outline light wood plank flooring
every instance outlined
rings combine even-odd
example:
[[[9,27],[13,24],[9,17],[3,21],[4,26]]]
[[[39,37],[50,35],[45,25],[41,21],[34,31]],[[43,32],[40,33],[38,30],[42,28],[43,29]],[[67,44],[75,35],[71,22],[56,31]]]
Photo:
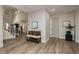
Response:
[[[27,41],[26,42],[26,38],[22,37],[19,37],[13,40],[11,40],[9,39],[10,40],[5,40],[4,43],[4,47],[2,48],[0,48],[0,54],[78,54],[79,52],[79,44],[77,43],[76,43],[69,41],[61,40],[63,39],[50,38],[48,42],[44,44],[45,43],[40,43],[38,44],[33,42]]]

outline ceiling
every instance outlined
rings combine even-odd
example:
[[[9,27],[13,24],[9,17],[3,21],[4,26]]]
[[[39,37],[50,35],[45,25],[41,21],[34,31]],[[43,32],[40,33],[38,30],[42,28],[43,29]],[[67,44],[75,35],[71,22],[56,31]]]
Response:
[[[79,8],[79,6],[77,5],[10,5],[13,7],[21,10],[28,13],[31,12],[39,10],[46,9],[50,14],[54,15],[55,14],[67,12],[74,10]],[[55,11],[52,11],[52,9],[55,9]]]

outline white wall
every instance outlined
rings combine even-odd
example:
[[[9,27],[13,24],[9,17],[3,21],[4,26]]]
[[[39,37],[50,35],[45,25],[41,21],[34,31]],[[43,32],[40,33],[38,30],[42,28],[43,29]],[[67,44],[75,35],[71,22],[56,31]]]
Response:
[[[48,30],[49,30],[48,26],[49,28],[49,23],[48,19],[49,21],[49,16],[47,12],[45,11],[47,10],[42,10],[34,12],[33,12],[29,14],[28,15],[28,30],[33,30],[32,27],[32,21],[38,21],[38,29],[33,29],[36,30],[40,30],[41,32],[41,42],[45,43],[46,42],[47,42],[49,36],[48,32],[49,34]],[[48,21],[48,22],[47,23],[47,21]]]
[[[75,17],[76,25],[76,42],[78,42],[79,44],[79,11],[78,9],[75,13]]]
[[[71,25],[74,26],[74,12],[73,11],[71,12],[61,14],[55,15],[52,17],[52,26],[51,24],[52,28],[52,31],[51,29],[52,34],[50,36],[59,38],[64,39],[65,39],[66,28],[62,26],[64,21],[66,21],[70,20],[71,21]],[[74,37],[74,31],[73,33],[74,29],[72,32],[73,36]],[[74,39],[74,38],[73,38],[73,39]]]
[[[55,16],[50,16],[50,37],[57,37],[58,39],[59,35],[59,18],[56,14]]]
[[[0,48],[3,47],[3,6],[0,6]]]
[[[45,32],[46,40],[47,41],[48,41],[50,36],[50,15],[46,10],[45,13],[46,17],[45,15],[46,19],[45,20],[45,28],[46,34]]]
[[[59,17],[57,16],[53,16],[52,21],[52,26],[51,24],[52,29],[52,31],[51,29],[52,35],[50,36],[54,37],[57,37],[58,39],[59,35]]]
[[[15,9],[11,7],[9,7],[5,6],[7,7],[3,6],[3,18],[5,23],[13,24],[14,17],[15,11]]]
[[[53,24],[52,16],[51,15],[49,20],[50,22],[50,37],[54,36],[53,35],[53,31],[52,33],[53,28],[52,30]]]

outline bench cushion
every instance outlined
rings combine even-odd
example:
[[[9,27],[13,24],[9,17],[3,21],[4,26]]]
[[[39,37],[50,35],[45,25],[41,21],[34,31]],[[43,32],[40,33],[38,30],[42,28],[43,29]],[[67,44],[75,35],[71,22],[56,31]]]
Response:
[[[26,37],[38,38],[41,38],[40,34],[39,36],[31,35],[26,35]]]

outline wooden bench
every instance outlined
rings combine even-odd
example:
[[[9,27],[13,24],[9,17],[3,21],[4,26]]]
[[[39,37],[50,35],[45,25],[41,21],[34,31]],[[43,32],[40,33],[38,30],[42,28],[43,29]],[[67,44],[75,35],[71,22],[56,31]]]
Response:
[[[26,34],[27,40],[28,41],[32,41],[38,43],[42,42],[41,41],[41,32],[39,31],[29,31],[27,35]]]

